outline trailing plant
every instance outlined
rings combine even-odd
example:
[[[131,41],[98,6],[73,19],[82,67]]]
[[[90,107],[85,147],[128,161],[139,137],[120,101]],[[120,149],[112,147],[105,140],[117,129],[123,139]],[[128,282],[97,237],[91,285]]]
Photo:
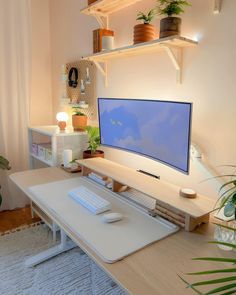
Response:
[[[9,164],[9,161],[2,156],[0,156],[0,169],[3,170],[10,170],[11,168]],[[0,187],[0,207],[2,203],[1,189],[1,185]]]
[[[100,137],[99,128],[97,127],[88,126],[87,125],[86,130],[88,134],[89,138],[88,142],[89,144],[88,150],[90,150],[92,154],[96,152],[98,147],[100,144]]]
[[[159,14],[162,15],[172,16],[173,15],[178,15],[182,13],[184,13],[184,7],[191,6],[191,5],[188,1],[182,0],[158,0],[159,4],[158,6]]]
[[[143,21],[144,24],[149,24],[154,20],[158,13],[156,9],[157,8],[154,8],[150,10],[148,14],[144,14],[143,12],[139,12],[137,15],[137,19],[135,20],[139,20]]]
[[[198,261],[219,262],[228,263],[230,266],[232,263],[232,267],[217,269],[186,274],[186,275],[195,276],[213,275],[217,274],[217,277],[209,280],[202,280],[191,284],[186,280],[184,278],[180,277],[183,282],[187,285],[187,288],[191,288],[194,292],[200,295],[217,294],[225,295],[236,294],[236,266],[235,268],[236,260],[234,256],[234,258],[214,257],[204,257],[202,258],[198,258],[192,259]],[[219,242],[215,241],[209,243],[230,247],[236,250],[236,243],[231,243]],[[218,285],[212,289],[207,292],[202,293],[198,288],[202,286],[210,286],[212,285]],[[231,227],[216,224],[230,231],[233,231],[236,235],[236,229]],[[223,277],[219,277],[219,273],[223,275]]]
[[[83,112],[82,113],[79,107],[72,107],[73,111],[73,114],[79,116],[86,116]]]

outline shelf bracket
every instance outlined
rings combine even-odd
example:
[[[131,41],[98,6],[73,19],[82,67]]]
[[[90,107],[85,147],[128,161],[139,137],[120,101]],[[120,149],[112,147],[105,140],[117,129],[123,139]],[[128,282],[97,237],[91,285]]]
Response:
[[[213,13],[215,14],[219,14],[221,10],[222,5],[222,1],[224,0],[214,0],[214,8]]]
[[[108,62],[106,61],[93,61],[97,67],[100,72],[104,77],[105,86],[108,87]]]
[[[102,28],[108,29],[109,25],[109,19],[108,15],[102,13],[97,11],[93,11],[95,12],[91,12],[91,13],[96,19],[99,24],[100,28],[104,29]]]
[[[181,84],[182,82],[182,49],[180,48],[174,48],[177,50],[177,54],[175,54],[173,50],[170,46],[163,44],[162,45],[162,46],[168,55],[170,59],[176,70],[177,74],[176,79],[177,79],[177,83]]]

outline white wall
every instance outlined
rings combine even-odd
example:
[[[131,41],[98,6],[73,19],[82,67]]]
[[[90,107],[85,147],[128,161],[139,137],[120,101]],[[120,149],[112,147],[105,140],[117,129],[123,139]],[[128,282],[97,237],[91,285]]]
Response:
[[[236,140],[234,129],[236,118],[234,114],[236,106],[235,93],[235,76],[236,61],[234,57],[236,50],[236,42],[234,37],[234,13],[236,6],[236,0],[224,0],[221,14],[217,16],[213,15],[213,0],[191,0],[192,8],[187,9],[186,14],[182,16],[183,20],[182,35],[190,38],[199,37],[199,45],[196,49],[184,49],[184,60],[183,85],[177,85],[175,78],[176,73],[170,61],[164,52],[115,60],[109,63],[109,87],[105,89],[102,77],[98,73],[98,80],[97,97],[126,97],[191,101],[194,106],[192,139],[203,149],[205,156],[212,166],[236,163],[236,156],[235,152]],[[60,83],[60,66],[67,62],[77,60],[84,55],[92,54],[92,30],[99,27],[94,18],[80,14],[80,9],[86,6],[87,1],[67,0],[51,0],[51,30],[53,93],[54,114],[58,109]],[[192,166],[190,177],[183,175],[159,163],[135,155],[109,149],[104,149],[108,158],[135,168],[142,168],[151,172],[160,174],[162,178],[183,186],[191,186],[201,192],[216,198],[216,191],[210,183],[204,184],[198,183],[207,176],[200,173]],[[135,19],[138,11],[142,10],[146,11],[154,6],[157,1],[151,0],[145,0],[113,15],[111,19],[111,28],[115,30],[117,47],[132,43],[133,27],[136,23]],[[159,21],[154,22],[159,27]]]
[[[31,72],[32,70],[31,81],[31,90],[30,113],[30,125],[48,125],[52,124],[52,117],[53,113],[52,108],[52,101],[51,78],[51,58],[50,35],[50,17],[49,0],[31,0],[31,7],[32,29],[32,65]]]

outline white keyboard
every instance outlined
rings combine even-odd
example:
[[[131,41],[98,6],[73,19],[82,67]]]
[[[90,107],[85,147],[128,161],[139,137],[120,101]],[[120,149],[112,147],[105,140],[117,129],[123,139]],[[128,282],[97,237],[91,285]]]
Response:
[[[81,186],[69,192],[68,195],[72,198],[77,202],[86,208],[94,214],[99,214],[109,210],[111,210],[111,203],[99,196],[95,193],[84,186]]]

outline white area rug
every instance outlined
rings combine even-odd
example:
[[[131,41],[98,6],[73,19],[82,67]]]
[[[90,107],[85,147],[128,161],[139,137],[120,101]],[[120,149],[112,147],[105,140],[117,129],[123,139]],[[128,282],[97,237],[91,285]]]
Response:
[[[80,249],[76,248],[66,253],[60,255],[46,262],[41,264],[34,268],[25,268],[24,263],[25,259],[30,256],[38,253],[53,246],[51,236],[47,228],[42,225],[26,229],[0,237],[0,295],[62,295],[66,294],[75,295],[123,295],[127,294],[117,285],[112,287],[112,280],[96,265],[91,261],[87,255],[81,255]]]

